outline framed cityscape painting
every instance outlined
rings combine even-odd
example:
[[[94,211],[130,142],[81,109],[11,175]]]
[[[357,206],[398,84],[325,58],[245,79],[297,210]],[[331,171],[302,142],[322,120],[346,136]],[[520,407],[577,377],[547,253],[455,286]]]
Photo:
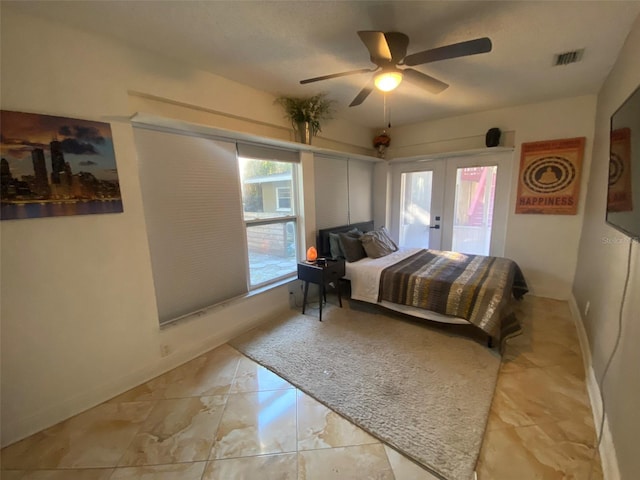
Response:
[[[1,183],[0,214],[2,220],[11,220],[58,216],[111,213],[121,213],[123,209],[110,125],[106,123],[63,117],[1,110],[0,115],[0,179]]]

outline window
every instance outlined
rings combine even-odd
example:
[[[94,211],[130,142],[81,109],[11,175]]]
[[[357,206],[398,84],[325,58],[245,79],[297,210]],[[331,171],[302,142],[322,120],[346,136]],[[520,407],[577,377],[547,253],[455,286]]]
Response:
[[[299,152],[252,144],[242,144],[232,140],[139,124],[134,130],[139,166],[143,204],[149,243],[159,321],[164,324],[198,313],[212,306],[246,294],[250,288],[255,288],[294,274],[297,268],[297,202],[296,177]]]
[[[239,158],[243,205],[243,218],[246,226],[249,267],[250,287],[255,288],[291,275],[297,270],[297,206],[295,201],[297,167],[294,162],[248,158],[240,156]]]
[[[241,191],[235,142],[230,142],[172,132],[135,128],[134,133],[138,154],[142,195],[153,273],[159,320],[161,324],[168,323],[234,297],[244,295],[248,291],[244,225],[242,219]]]
[[[277,211],[291,211],[291,187],[276,187],[276,195]]]

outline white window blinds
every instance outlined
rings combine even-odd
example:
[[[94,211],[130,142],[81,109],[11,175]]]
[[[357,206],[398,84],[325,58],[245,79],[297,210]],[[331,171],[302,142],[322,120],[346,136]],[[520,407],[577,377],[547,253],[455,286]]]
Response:
[[[370,162],[351,159],[348,160],[348,180],[349,214],[349,222],[354,223],[370,221],[373,217],[373,210],[372,206],[373,198],[373,192],[372,188],[373,182],[373,170],[374,164]]]
[[[320,155],[314,155],[314,168],[316,204],[316,228],[328,228],[348,224],[368,221],[373,218],[372,202],[373,198],[373,163],[365,161]]]
[[[299,151],[290,150],[274,147],[239,142],[237,145],[238,156],[246,158],[266,160],[272,160],[293,163],[300,163],[300,155]]]
[[[160,323],[164,323],[247,292],[246,245],[235,143],[188,135],[135,127],[134,132],[139,161],[140,179]]]
[[[316,226],[318,229],[323,228],[328,228],[348,224],[348,204],[349,200],[348,183],[348,172],[346,159],[321,155],[314,155],[314,162],[315,192]]]

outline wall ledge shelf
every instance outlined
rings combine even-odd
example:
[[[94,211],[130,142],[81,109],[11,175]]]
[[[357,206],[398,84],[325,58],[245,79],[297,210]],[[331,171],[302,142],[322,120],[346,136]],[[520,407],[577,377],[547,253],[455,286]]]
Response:
[[[269,146],[302,152],[309,152],[321,155],[374,162],[381,162],[382,160],[376,157],[327,149],[305,144],[255,135],[217,127],[149,114],[142,112],[138,112],[130,117],[131,124],[142,128],[179,133],[194,136],[203,136],[219,140],[238,141],[265,146]]]
[[[466,150],[445,152],[426,154],[407,157],[398,157],[390,159],[391,164],[401,163],[426,162],[439,159],[455,157],[462,157],[473,156],[490,155],[495,153],[512,152],[516,149],[510,146],[506,147],[497,146],[495,147],[489,147]]]

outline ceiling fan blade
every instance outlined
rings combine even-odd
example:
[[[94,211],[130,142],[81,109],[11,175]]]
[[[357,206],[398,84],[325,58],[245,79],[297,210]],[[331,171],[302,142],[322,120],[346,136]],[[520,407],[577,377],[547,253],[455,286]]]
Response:
[[[305,84],[325,80],[345,76],[362,73],[373,72],[375,69],[364,68],[366,69],[361,69],[322,76],[312,78],[303,80],[300,81],[300,84]]]
[[[453,58],[478,54],[483,53],[490,52],[492,48],[491,40],[486,37],[481,38],[432,49],[420,52],[406,56],[403,63],[409,66],[413,66]]]
[[[392,61],[396,63],[400,62],[406,55],[409,42],[409,37],[403,33],[397,32],[385,32],[384,35],[390,51]]]
[[[402,70],[404,78],[427,91],[433,94],[437,94],[449,87],[449,85],[414,69],[408,68],[403,70]]]
[[[349,107],[352,107],[357,106],[363,103],[364,101],[370,94],[373,90],[373,88],[371,85],[372,82],[369,82],[358,94],[354,99],[349,105]]]
[[[392,53],[383,32],[375,31],[358,31],[357,33],[364,44],[367,48],[370,54],[371,59],[375,64],[377,60],[381,60],[392,61]]]

